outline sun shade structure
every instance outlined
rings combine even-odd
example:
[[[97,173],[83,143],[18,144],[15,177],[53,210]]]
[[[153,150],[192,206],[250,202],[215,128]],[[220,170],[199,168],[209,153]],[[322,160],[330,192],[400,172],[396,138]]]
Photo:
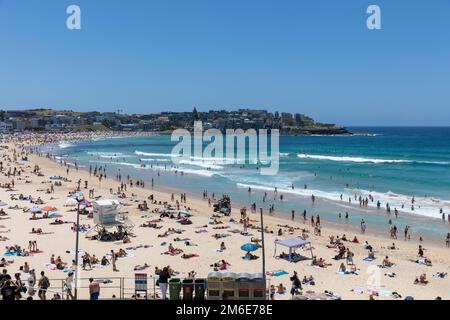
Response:
[[[291,239],[281,240],[276,240],[275,243],[275,249],[274,256],[276,256],[276,251],[277,245],[279,245],[284,246],[289,248],[289,252],[288,259],[291,262],[295,261],[294,257],[295,253],[295,249],[303,247],[308,246],[311,253],[311,258],[313,258],[314,257],[311,244],[310,241],[305,240],[298,238],[289,238]]]

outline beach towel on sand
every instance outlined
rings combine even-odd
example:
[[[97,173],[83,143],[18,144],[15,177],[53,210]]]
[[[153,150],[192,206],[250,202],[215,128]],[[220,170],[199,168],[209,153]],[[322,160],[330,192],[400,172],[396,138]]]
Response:
[[[375,258],[373,258],[367,257],[363,259],[363,261],[370,262],[374,261],[375,260],[377,259]]]
[[[283,270],[274,270],[276,271],[271,271],[267,272],[268,275],[277,277],[288,274],[289,273]]]

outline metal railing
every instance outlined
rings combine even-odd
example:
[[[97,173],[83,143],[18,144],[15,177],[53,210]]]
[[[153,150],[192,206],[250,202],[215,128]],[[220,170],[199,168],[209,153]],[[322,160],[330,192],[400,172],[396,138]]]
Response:
[[[147,299],[154,300],[160,298],[159,288],[157,284],[157,278],[151,275],[147,277],[147,291],[136,291],[135,282],[135,277],[107,277],[93,278],[96,282],[100,284],[100,294],[99,299],[103,300],[114,299],[124,300],[129,299]],[[52,299],[55,294],[57,294],[63,299],[67,299],[67,292],[65,283],[65,279],[59,278],[49,279],[50,283],[50,286],[47,290],[46,299]],[[87,300],[90,298],[89,291],[89,278],[78,278],[78,284],[72,283],[72,295],[74,295],[74,290],[76,284],[77,286],[79,300]],[[267,293],[271,283],[268,278],[266,281],[266,299],[268,298]],[[205,292],[208,285],[206,284]],[[35,288],[36,292],[39,289]]]

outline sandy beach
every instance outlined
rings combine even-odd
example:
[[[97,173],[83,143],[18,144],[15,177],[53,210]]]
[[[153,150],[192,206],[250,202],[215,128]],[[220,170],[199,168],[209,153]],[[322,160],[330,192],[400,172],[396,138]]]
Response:
[[[239,248],[244,244],[261,237],[259,211],[252,213],[248,203],[246,211],[250,221],[247,235],[239,233],[245,228],[241,222],[240,208],[233,204],[231,216],[215,215],[207,198],[188,196],[185,202],[181,201],[179,192],[172,194],[155,179],[153,189],[150,181],[145,181],[145,187],[136,186],[137,177],[130,177],[134,184],[122,176],[122,183],[126,184],[125,198],[118,194],[119,181],[113,175],[101,179],[88,171],[72,166],[68,167],[42,155],[31,154],[25,151],[27,146],[55,141],[85,139],[85,135],[81,133],[63,136],[4,137],[1,148],[0,200],[5,203],[1,208],[4,213],[0,218],[1,256],[7,261],[1,266],[13,277],[26,262],[31,269],[35,269],[37,280],[43,270],[52,283],[47,298],[56,292],[61,292],[68,268],[73,268],[75,245],[75,233],[72,228],[76,218],[75,207],[66,206],[67,198],[79,187],[88,202],[96,199],[117,199],[123,206],[122,212],[126,215],[128,224],[133,225],[129,244],[122,241],[106,242],[86,238],[85,233],[80,233],[80,249],[101,260],[112,250],[117,253],[121,248],[128,254],[117,261],[117,271],[113,271],[112,265],[103,266],[95,264],[80,271],[79,278],[110,279],[111,283],[101,283],[101,299],[119,298],[118,277],[126,278],[125,298],[132,298],[134,274],[140,271],[154,276],[155,267],[162,268],[169,265],[175,272],[174,277],[185,278],[191,271],[195,271],[198,278],[204,278],[214,269],[213,264],[223,260],[230,264],[225,271],[254,273],[262,270],[261,248],[254,252],[259,258],[254,260],[242,259],[245,253]],[[309,214],[305,222],[298,217],[293,221],[277,217],[277,213],[264,212],[264,222],[269,232],[265,233],[266,271],[271,272],[267,277],[271,285],[286,287],[286,293],[275,293],[275,299],[291,299],[290,289],[291,285],[290,277],[296,270],[300,279],[312,277],[315,285],[303,283],[301,293],[306,294],[310,292],[321,293],[329,291],[343,299],[402,299],[407,296],[421,299],[450,298],[450,276],[436,277],[438,273],[447,274],[450,270],[450,249],[445,247],[444,238],[441,244],[423,242],[424,254],[418,258],[419,244],[404,240],[402,233],[397,240],[354,232],[345,234],[348,241],[340,241],[344,248],[343,260],[332,259],[338,254],[338,245],[330,244],[330,237],[342,237],[344,232],[322,220],[320,234],[315,234]],[[312,242],[313,252],[317,259],[323,258],[327,267],[313,266],[311,258],[294,263],[274,256],[275,240],[287,239],[300,236]],[[176,208],[178,203],[179,210],[192,212],[192,224],[183,225],[172,219],[159,216],[169,204]],[[39,252],[24,256],[5,256],[7,246],[18,245],[27,251],[29,241],[36,241]],[[63,217],[32,219],[33,214],[25,209],[35,207],[53,207]],[[52,255],[67,264],[65,272],[50,264]],[[87,280],[82,280],[78,294],[80,298],[88,299]],[[94,226],[93,219],[81,214],[80,223],[88,230]],[[370,251],[363,246],[366,240],[371,247],[376,259],[372,261],[364,261]],[[345,252],[348,248],[353,254],[354,267],[348,264]],[[169,249],[169,245],[182,250],[179,254],[165,254]],[[337,272],[343,262],[347,271],[353,268],[357,273]],[[21,272],[21,278],[25,285],[29,276],[27,272]],[[393,266],[381,268],[386,256]],[[309,250],[297,250],[301,255],[310,256]],[[149,265],[143,270],[135,272],[135,266]],[[425,262],[425,258],[431,262],[431,267],[415,261]],[[62,176],[62,180],[50,180],[50,176]],[[138,209],[145,201],[148,206],[147,210]],[[150,222],[159,228],[140,226]],[[423,283],[415,284],[415,279],[422,276]],[[31,233],[33,228],[42,230],[41,234]],[[57,218],[67,223],[52,224]],[[156,287],[157,299],[162,295]],[[223,241],[226,249],[219,250]],[[19,200],[31,195],[32,199]],[[88,195],[93,188],[94,197]],[[183,254],[196,256],[183,258]],[[352,242],[355,236],[360,243]],[[277,255],[284,249],[279,246]],[[148,198],[153,194],[154,203]],[[395,249],[388,248],[395,242]],[[213,203],[222,195],[216,195]],[[29,295],[23,292],[22,299]],[[34,204],[39,197],[42,201]],[[167,232],[170,228],[177,232]],[[62,183],[56,186],[55,181]]]

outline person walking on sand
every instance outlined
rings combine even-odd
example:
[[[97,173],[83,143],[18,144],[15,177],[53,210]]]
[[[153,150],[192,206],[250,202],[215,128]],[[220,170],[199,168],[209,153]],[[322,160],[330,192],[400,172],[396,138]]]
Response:
[[[361,224],[361,233],[364,234],[365,234],[366,228],[366,224],[364,220],[365,219],[362,219]]]
[[[89,287],[90,300],[97,300],[99,299],[100,289],[100,284],[92,278],[90,278],[89,281],[90,282]]]
[[[450,246],[450,233],[447,233],[446,240],[446,247],[449,248]]]

